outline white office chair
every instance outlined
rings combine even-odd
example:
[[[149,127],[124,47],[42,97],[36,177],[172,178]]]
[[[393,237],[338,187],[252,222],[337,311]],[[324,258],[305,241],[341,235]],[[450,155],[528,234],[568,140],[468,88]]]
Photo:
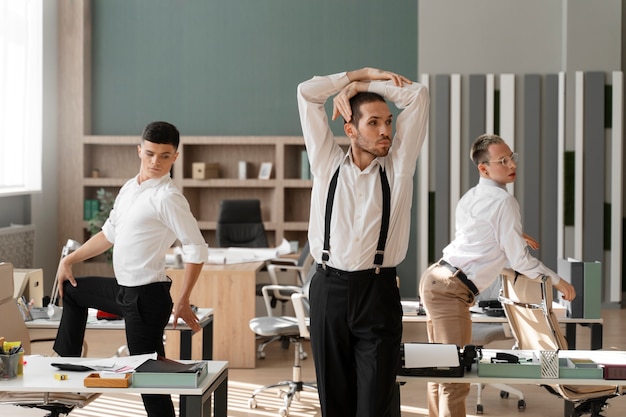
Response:
[[[510,331],[508,323],[472,323],[472,339],[471,344],[478,346],[484,346],[496,341],[503,340],[510,340],[514,344],[513,334]],[[523,392],[509,385],[492,383],[488,384],[475,383],[477,390],[476,414],[483,414],[484,408],[482,401],[482,392],[486,385],[500,390],[500,397],[504,399],[509,397],[510,393],[518,398],[517,406],[519,411],[524,411],[526,407],[525,397]],[[482,300],[497,300],[500,295],[502,286],[501,278],[499,277],[491,286],[479,294],[476,302],[477,304]]]
[[[274,315],[271,308],[280,303],[281,311],[280,315],[285,316],[286,312],[286,306],[291,303],[291,295],[295,291],[283,289],[287,278],[296,286],[302,286],[307,280],[310,272],[314,263],[313,258],[310,253],[308,240],[301,252],[300,256],[297,260],[288,258],[278,258],[270,261],[267,265],[267,269],[271,284],[277,286],[275,290],[270,291],[271,298],[269,308],[266,301],[266,309],[269,317]],[[281,341],[282,346],[285,350],[289,347],[290,341],[288,336],[281,336],[279,335],[268,338],[258,345],[257,350],[257,358],[261,359],[265,359],[265,347],[269,344],[276,341]],[[301,349],[300,356],[301,359],[307,359],[307,353]],[[299,287],[296,292],[300,292],[303,290]],[[282,277],[284,282],[280,282]],[[262,289],[264,285],[260,284]]]
[[[250,408],[257,408],[256,396],[266,390],[279,389],[279,394],[284,402],[278,412],[280,417],[285,417],[289,415],[289,408],[294,398],[299,399],[300,392],[306,389],[317,391],[316,383],[312,382],[303,382],[300,363],[302,347],[302,340],[310,338],[308,324],[308,298],[302,291],[301,287],[268,285],[263,288],[264,295],[274,290],[293,291],[291,297],[296,317],[280,316],[253,318],[250,323],[251,328],[256,327],[255,334],[262,326],[267,332],[267,336],[271,333],[282,334],[289,337],[290,342],[294,344],[294,361],[292,369],[292,379],[281,381],[275,384],[266,385],[255,390],[249,399],[248,404]]]

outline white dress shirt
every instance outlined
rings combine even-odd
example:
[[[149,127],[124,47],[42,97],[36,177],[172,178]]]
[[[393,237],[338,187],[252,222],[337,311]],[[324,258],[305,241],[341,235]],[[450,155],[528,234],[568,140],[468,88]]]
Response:
[[[551,277],[553,284],[560,280],[557,274],[529,253],[529,248],[523,236],[519,204],[513,195],[508,192],[505,187],[489,179],[481,177],[478,184],[467,192],[460,200],[456,209],[456,231],[455,238],[443,251],[443,259],[452,265],[462,270],[481,292],[485,290],[497,277],[503,268],[508,267],[533,279],[546,275]]]
[[[369,85],[369,91],[377,93],[394,103],[401,110],[396,123],[396,131],[389,154],[385,157],[374,159],[370,165],[362,171],[353,163],[350,150],[346,154],[337,143],[328,123],[324,102],[350,83],[344,71],[338,74],[313,78],[300,84],[298,88],[298,104],[305,142],[314,179],[312,193],[308,236],[312,255],[317,262],[321,262],[324,235],[325,209],[330,181],[337,168],[341,165],[331,219],[330,252],[329,266],[346,271],[354,271],[372,268],[381,226],[382,210],[382,191],[379,170],[380,165],[385,170],[391,189],[391,208],[389,230],[382,267],[395,267],[405,258],[410,232],[410,212],[413,188],[413,176],[419,151],[424,140],[428,117],[429,99],[426,87],[417,83],[396,87],[392,82],[372,81]]]
[[[173,183],[168,174],[158,179],[151,179],[138,184],[138,177],[129,180],[121,189],[115,201],[113,209],[102,228],[104,235],[113,245],[113,265],[116,278],[120,285],[132,287],[168,280],[165,271],[165,254],[177,238],[181,242],[183,251],[183,261],[191,263],[203,263],[208,261],[208,247],[191,212],[187,201],[180,191]]]

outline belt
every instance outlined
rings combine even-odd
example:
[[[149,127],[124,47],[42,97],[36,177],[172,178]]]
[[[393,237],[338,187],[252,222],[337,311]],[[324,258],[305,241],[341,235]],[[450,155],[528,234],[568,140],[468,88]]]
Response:
[[[469,279],[467,277],[460,269],[455,267],[444,260],[442,258],[438,263],[439,266],[443,266],[450,270],[453,274],[453,276],[456,276],[462,283],[468,287],[468,288],[475,296],[479,294],[478,290],[474,283]]]

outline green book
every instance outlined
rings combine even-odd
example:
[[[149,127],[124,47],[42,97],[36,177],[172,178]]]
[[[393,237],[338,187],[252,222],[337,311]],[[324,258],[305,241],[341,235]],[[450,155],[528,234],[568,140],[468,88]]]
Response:
[[[200,382],[208,374],[207,365],[207,361],[202,361],[185,363],[161,358],[157,360],[149,359],[134,370],[132,387],[143,387],[160,388],[179,387],[194,388],[198,387]]]
[[[312,179],[311,178],[310,166],[309,162],[308,155],[306,150],[302,150],[304,151],[301,151],[301,179],[306,180]]]
[[[584,281],[583,288],[584,294],[582,294],[583,304],[583,317],[587,319],[597,319],[601,318],[601,299],[602,277],[602,266],[601,262],[584,262]]]

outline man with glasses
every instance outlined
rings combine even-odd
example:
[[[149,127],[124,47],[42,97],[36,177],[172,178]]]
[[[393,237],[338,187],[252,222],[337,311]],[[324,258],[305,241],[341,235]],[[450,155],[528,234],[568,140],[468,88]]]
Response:
[[[506,184],[515,182],[518,157],[499,136],[486,134],[478,137],[472,145],[470,157],[477,166],[480,175],[479,182],[462,197],[456,208],[456,232],[454,240],[444,249],[442,258],[426,270],[420,278],[420,296],[427,314],[427,326],[429,342],[455,344],[462,347],[470,343],[472,327],[470,308],[479,292],[489,287],[497,278],[503,268],[509,267],[533,279],[549,276],[554,287],[562,293],[565,300],[572,300],[576,295],[573,286],[564,280],[529,253],[529,246],[535,250],[539,244],[522,233],[520,209],[517,200],[506,189]],[[428,383],[428,405],[430,417],[462,417],[466,415],[465,401],[470,389],[470,384]]]

